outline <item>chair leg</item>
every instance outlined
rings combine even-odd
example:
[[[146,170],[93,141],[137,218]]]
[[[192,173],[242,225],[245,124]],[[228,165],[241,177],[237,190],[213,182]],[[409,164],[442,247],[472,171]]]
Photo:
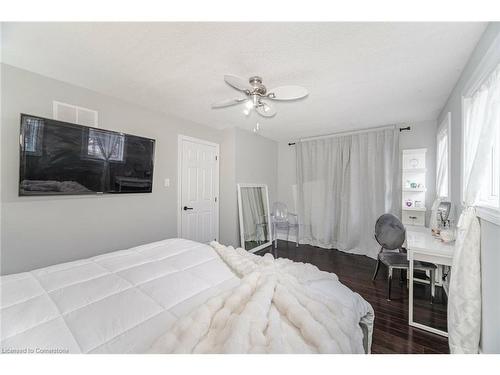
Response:
[[[432,305],[435,295],[435,270],[430,270],[430,289],[431,293],[430,302]]]
[[[299,247],[299,225],[297,225],[296,228],[296,247]]]
[[[380,267],[380,263],[381,263],[379,258],[377,258],[377,261],[375,270],[374,274],[372,278],[372,280],[375,280],[378,273]]]
[[[392,277],[393,271],[392,267],[389,267],[388,270],[388,277],[387,282],[388,280],[388,287],[387,285],[388,291],[387,300],[390,301],[391,301],[391,295]]]
[[[287,226],[287,248],[288,246],[289,238],[290,228],[291,227]]]
[[[274,241],[274,248],[277,249],[277,237],[278,237],[276,229],[276,225],[274,223],[273,225]]]

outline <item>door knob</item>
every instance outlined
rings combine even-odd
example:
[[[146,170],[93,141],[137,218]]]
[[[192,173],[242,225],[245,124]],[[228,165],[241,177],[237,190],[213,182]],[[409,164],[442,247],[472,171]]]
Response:
[[[183,210],[187,211],[185,210],[191,210],[194,208],[185,206],[184,205]]]

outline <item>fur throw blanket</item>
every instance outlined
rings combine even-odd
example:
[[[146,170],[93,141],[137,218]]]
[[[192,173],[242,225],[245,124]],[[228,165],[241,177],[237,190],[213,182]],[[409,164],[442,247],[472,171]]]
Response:
[[[149,350],[154,353],[369,353],[374,315],[372,307],[360,296],[341,284],[335,274],[324,272],[310,264],[298,263],[282,258],[274,259],[270,253],[263,257],[254,255],[244,250],[223,246],[216,242],[210,244],[224,261],[242,280],[237,287],[211,298],[191,313],[179,319],[168,332],[161,336]]]

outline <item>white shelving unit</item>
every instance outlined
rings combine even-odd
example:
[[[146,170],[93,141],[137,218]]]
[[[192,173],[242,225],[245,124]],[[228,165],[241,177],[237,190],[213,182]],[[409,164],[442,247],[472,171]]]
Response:
[[[402,151],[402,218],[403,224],[408,225],[424,226],[425,222],[426,204],[425,200],[426,190],[426,153],[427,149],[407,149]]]

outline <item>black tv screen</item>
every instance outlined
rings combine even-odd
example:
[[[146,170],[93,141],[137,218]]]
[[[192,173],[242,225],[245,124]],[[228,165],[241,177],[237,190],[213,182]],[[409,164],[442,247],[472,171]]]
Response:
[[[152,191],[154,154],[155,140],[151,139],[102,129],[83,126],[25,114],[21,114],[20,177],[19,196],[34,195],[104,194],[109,193],[148,193]]]

